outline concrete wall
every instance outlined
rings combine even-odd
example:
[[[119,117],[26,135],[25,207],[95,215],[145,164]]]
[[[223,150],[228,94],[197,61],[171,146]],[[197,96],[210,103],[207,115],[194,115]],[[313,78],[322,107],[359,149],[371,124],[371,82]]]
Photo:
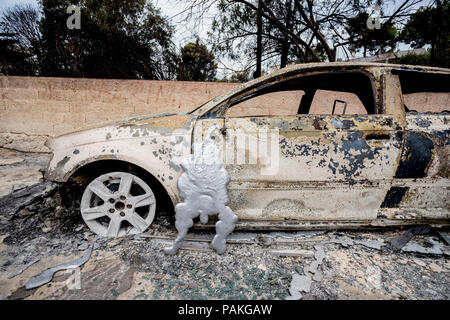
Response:
[[[166,81],[85,79],[32,77],[16,77],[0,76],[0,146],[8,147],[20,150],[42,152],[48,151],[43,143],[48,137],[89,125],[101,122],[154,113],[188,111],[238,85],[233,83],[195,82]]]
[[[168,112],[189,111],[212,98],[233,88],[237,84],[225,83],[200,82],[162,81],[134,80],[115,80],[25,77],[8,77],[2,76],[0,80],[0,107],[1,113],[0,132],[16,132],[49,135],[58,134],[95,123],[146,114]]]

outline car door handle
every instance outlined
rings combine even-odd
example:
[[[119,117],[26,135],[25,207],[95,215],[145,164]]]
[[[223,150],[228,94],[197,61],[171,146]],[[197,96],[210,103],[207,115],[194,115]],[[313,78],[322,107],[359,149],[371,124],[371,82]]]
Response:
[[[391,138],[390,134],[384,133],[373,133],[366,135],[365,139],[368,140],[390,140]]]

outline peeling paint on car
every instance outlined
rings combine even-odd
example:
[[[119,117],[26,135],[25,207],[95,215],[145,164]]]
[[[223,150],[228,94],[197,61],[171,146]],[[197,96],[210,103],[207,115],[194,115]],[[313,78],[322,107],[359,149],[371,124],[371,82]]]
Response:
[[[415,68],[401,65],[374,64],[324,63],[288,67],[235,88],[229,92],[206,103],[192,112],[142,116],[100,124],[86,129],[66,134],[51,140],[48,145],[53,149],[53,157],[46,172],[46,179],[63,182],[84,165],[100,160],[113,159],[131,163],[142,168],[158,179],[175,205],[181,201],[176,182],[183,172],[181,168],[181,160],[192,153],[191,145],[204,140],[208,128],[215,124],[226,134],[217,134],[215,142],[220,150],[235,162],[224,162],[231,179],[228,188],[230,207],[239,217],[241,225],[248,227],[252,224],[261,228],[311,228],[345,226],[381,226],[418,221],[444,221],[449,218],[450,205],[449,160],[449,113],[405,113],[400,83],[397,75],[392,74],[392,70],[411,70]],[[255,92],[262,86],[299,76],[325,72],[362,72],[372,78],[375,101],[375,114],[337,115],[300,114],[289,116],[257,116],[228,118],[224,116],[228,100],[245,92]],[[250,143],[259,144],[263,139],[257,132],[269,132],[275,129],[278,135],[273,151],[279,155],[278,171],[270,175],[261,175],[262,170],[271,166],[257,157],[252,157]],[[450,73],[447,69],[424,67],[421,73]],[[250,136],[251,140],[241,147],[234,139],[240,136]],[[244,163],[236,163],[237,150],[243,147]]]
[[[432,157],[433,142],[421,133],[411,132],[407,134],[405,147],[395,178],[424,178]]]

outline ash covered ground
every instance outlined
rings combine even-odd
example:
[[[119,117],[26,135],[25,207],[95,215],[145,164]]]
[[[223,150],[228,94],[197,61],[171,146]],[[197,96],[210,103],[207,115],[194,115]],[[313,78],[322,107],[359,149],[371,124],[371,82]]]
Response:
[[[208,246],[215,230],[193,230],[176,256],[166,256],[161,249],[171,244],[176,233],[172,219],[164,212],[158,213],[153,224],[144,234],[117,239],[97,238],[91,258],[80,268],[80,289],[69,287],[68,282],[73,275],[64,271],[56,272],[52,281],[38,288],[27,290],[23,286],[33,276],[46,269],[81,257],[95,237],[84,224],[78,211],[64,206],[58,186],[42,181],[39,169],[45,167],[49,155],[24,153],[0,149],[0,226],[0,299],[305,299],[449,299],[450,246],[445,242],[448,230],[441,230],[441,236],[435,233],[417,235],[400,251],[389,249],[385,245],[406,231],[398,229],[380,232],[356,231],[250,232],[234,232],[229,239],[226,254],[218,255]],[[9,278],[12,273],[21,269],[36,258],[41,259],[15,277]]]

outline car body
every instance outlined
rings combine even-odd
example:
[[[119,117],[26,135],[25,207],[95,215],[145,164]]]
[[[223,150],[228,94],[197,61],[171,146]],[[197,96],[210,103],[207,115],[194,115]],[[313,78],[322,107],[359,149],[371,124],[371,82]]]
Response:
[[[448,224],[450,215],[449,148],[450,92],[450,69],[369,63],[343,63],[319,63],[290,66],[237,87],[188,113],[152,115],[106,123],[56,137],[47,143],[54,153],[45,175],[47,179],[58,182],[66,182],[81,172],[83,167],[98,168],[112,160],[116,163],[127,163],[148,173],[167,195],[173,206],[182,201],[177,188],[177,181],[183,171],[180,165],[182,159],[191,153],[192,144],[203,140],[208,129],[214,125],[218,126],[216,141],[224,156],[225,167],[230,175],[230,182],[228,186],[229,205],[239,218],[237,227],[263,229],[349,228],[399,225],[415,223]]]

